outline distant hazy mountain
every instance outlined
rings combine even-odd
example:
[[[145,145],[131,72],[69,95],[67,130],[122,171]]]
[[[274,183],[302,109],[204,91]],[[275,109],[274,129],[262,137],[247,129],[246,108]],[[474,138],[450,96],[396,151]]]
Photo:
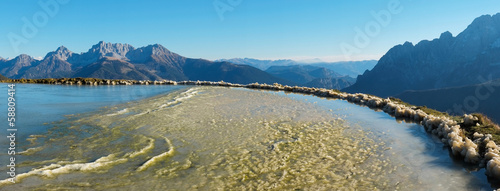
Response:
[[[430,90],[410,91],[406,91],[401,94],[394,96],[415,105],[424,105],[444,112],[448,112],[452,114],[458,114],[478,112],[483,113],[494,119],[496,122],[500,122],[500,100],[499,102],[500,94],[500,80],[494,80],[482,84],[451,88],[447,88]]]
[[[266,83],[280,83],[293,85],[294,83],[281,79],[275,77],[254,67],[237,65],[227,62],[213,62],[201,59],[192,59],[184,57],[170,51],[164,47],[158,44],[137,48],[127,44],[100,42],[93,46],[86,52],[80,54],[74,53],[62,46],[55,51],[48,53],[43,60],[36,60],[27,55],[21,55],[11,60],[0,59],[0,74],[16,79],[21,78],[50,78],[73,77],[86,77],[116,79],[155,80],[169,79],[170,80],[207,80],[218,81],[222,80],[235,83],[251,83],[255,82]]]
[[[289,66],[272,66],[267,69],[266,72],[280,78],[295,82],[299,84],[304,84],[318,78],[332,78],[341,77],[341,75],[325,68],[307,65],[293,65]]]
[[[311,64],[312,66],[323,67],[331,70],[342,75],[347,75],[353,78],[357,78],[357,76],[363,74],[365,71],[373,69],[376,64],[377,64],[377,60],[367,60],[363,61],[355,61],[333,62],[323,62],[313,63]]]
[[[291,60],[262,60],[247,58],[235,58],[231,59],[223,59],[217,61],[227,61],[236,64],[245,65],[249,65],[258,68],[262,70],[267,70],[273,66],[285,66],[302,65],[306,65],[326,68],[336,72],[341,75],[348,75],[355,78],[359,75],[363,74],[366,70],[370,70],[377,64],[377,60],[357,61],[333,62],[324,62],[320,61],[314,62],[303,62]]]
[[[285,84],[292,85],[296,85],[295,83],[275,77],[263,71],[248,65],[238,65],[228,62],[212,62],[207,60],[199,59],[187,59],[184,69],[184,72],[189,79],[194,80],[202,80],[217,81],[222,80],[231,82],[235,82],[245,84],[256,82],[261,82],[270,84],[275,83]]]
[[[351,85],[355,82],[355,78],[350,77],[341,75],[329,69],[312,65],[291,65],[289,66],[272,66],[266,70],[266,72],[276,77],[291,81],[299,85],[311,87],[324,88],[337,89],[341,89],[347,87]]]
[[[225,61],[240,65],[247,65],[252,66],[264,71],[268,69],[269,67],[274,66],[285,66],[296,65],[300,64],[293,60],[286,59],[280,60],[261,60],[249,58],[235,58],[231,59],[226,59],[216,60],[219,61]]]
[[[377,65],[371,70],[358,77],[355,84],[345,89],[348,92],[360,92],[374,94],[382,97],[399,94],[407,90],[420,90],[449,87],[469,85],[482,83],[484,78],[491,76],[495,79],[500,78],[500,13],[493,16],[485,15],[474,20],[465,30],[454,38],[450,32],[445,32],[437,39],[430,41],[424,40],[415,45],[411,43],[407,42],[402,45],[398,45],[389,50],[379,61]]]
[[[349,76],[343,76],[345,77],[331,78],[318,78],[311,81],[305,84],[304,86],[311,87],[324,88],[333,89],[337,89],[339,90],[350,86],[355,83],[356,79]]]

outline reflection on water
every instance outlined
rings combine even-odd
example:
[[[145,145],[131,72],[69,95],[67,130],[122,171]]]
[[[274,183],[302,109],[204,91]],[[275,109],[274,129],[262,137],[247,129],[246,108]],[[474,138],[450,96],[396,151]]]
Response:
[[[444,190],[455,189],[460,190],[488,188],[486,181],[464,171],[458,165],[454,165],[449,157],[439,153],[446,153],[416,125],[403,123],[399,124],[384,114],[337,100],[328,100],[294,94],[209,87],[193,87],[165,95],[73,116],[53,124],[53,128],[46,133],[30,137],[31,145],[24,147],[25,151],[19,158],[21,166],[18,170],[20,183],[13,185],[5,181],[0,183],[6,189],[58,188],[101,189],[109,188],[176,190],[196,189],[209,190],[218,189],[227,190],[256,189],[260,190],[277,189],[335,190],[340,188],[393,190],[400,189]]]

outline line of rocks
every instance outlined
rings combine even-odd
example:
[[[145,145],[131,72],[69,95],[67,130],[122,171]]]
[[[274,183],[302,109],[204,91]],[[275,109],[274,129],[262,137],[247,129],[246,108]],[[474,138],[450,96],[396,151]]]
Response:
[[[322,97],[345,100],[351,103],[383,111],[397,118],[401,118],[422,125],[428,131],[439,137],[444,144],[450,147],[454,155],[463,157],[464,161],[468,163],[477,164],[481,167],[486,167],[486,175],[490,177],[500,179],[500,148],[492,139],[492,134],[482,134],[475,132],[473,136],[472,140],[465,136],[465,128],[472,126],[480,126],[478,118],[472,115],[464,115],[461,121],[457,121],[445,116],[437,116],[427,113],[415,106],[409,106],[399,103],[388,98],[384,99],[376,96],[360,93],[352,94],[328,89],[281,85],[276,83],[272,85],[255,83],[245,85],[225,82],[221,81],[217,82],[205,81],[179,81],[179,82],[167,80],[158,81],[114,80],[105,80],[89,78],[64,78],[60,79],[10,80],[7,82],[28,83],[61,84],[76,85],[182,85],[216,86],[246,88],[251,89],[259,89],[277,91],[283,91],[314,95],[318,97]]]

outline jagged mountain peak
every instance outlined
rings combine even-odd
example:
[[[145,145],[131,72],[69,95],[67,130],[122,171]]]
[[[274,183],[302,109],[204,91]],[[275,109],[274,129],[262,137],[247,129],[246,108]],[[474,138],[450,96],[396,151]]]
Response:
[[[490,14],[480,16],[475,19],[474,20],[469,26],[473,27],[480,26],[484,26],[489,25],[495,22],[500,22],[500,13],[498,13],[494,15],[488,15]]]
[[[69,51],[66,47],[62,45],[63,46],[58,47],[56,50],[56,52],[65,51]]]
[[[97,44],[93,45],[91,49],[102,48],[100,49],[104,48],[104,49],[112,47],[132,47],[132,46],[126,43],[113,43],[109,42],[99,41]]]
[[[13,59],[14,60],[17,62],[31,62],[35,59],[30,56],[26,54],[22,54]]]
[[[492,37],[497,36],[500,34],[500,13],[493,15],[484,15],[477,18],[461,33],[457,36],[459,38],[465,41],[466,40],[482,40],[480,39],[488,40]]]
[[[414,46],[412,42],[407,41],[401,46],[406,47],[413,47]]]
[[[87,53],[92,55],[94,56],[98,56],[98,58],[101,58],[105,56],[108,57],[113,57],[117,58],[122,59],[126,58],[126,54],[130,51],[134,50],[136,49],[132,46],[128,44],[116,43],[107,43],[103,41],[101,41],[95,45],[92,46]]]
[[[163,46],[159,44],[155,44],[153,45],[149,45],[143,48],[143,51],[144,49],[146,53],[147,52],[153,55],[169,54],[173,54],[168,49]]]
[[[72,59],[72,63],[74,63],[74,67],[81,67],[92,63],[104,57],[111,57],[124,60],[129,60],[126,56],[128,52],[135,50],[135,48],[129,44],[115,43],[108,43],[101,41],[91,47],[88,51],[81,54],[76,55]]]
[[[58,53],[74,53],[68,49],[68,48],[64,46],[61,46],[57,48],[56,51]]]
[[[73,52],[68,49],[64,46],[60,46],[56,51],[51,52],[47,54],[45,58],[51,57],[55,57],[61,60],[68,60],[68,58],[72,56]]]
[[[186,59],[185,58],[177,54],[170,51],[166,48],[163,46],[159,44],[153,44],[155,45],[150,45],[136,49],[132,51],[131,51],[126,55],[129,60],[133,62],[146,62],[151,61],[167,63],[179,63]]]
[[[448,39],[453,38],[453,36],[451,32],[447,31],[445,32],[444,32],[440,35],[439,39]]]

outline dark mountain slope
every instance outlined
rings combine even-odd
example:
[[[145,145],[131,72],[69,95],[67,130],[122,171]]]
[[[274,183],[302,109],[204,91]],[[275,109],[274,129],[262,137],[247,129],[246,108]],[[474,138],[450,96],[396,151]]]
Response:
[[[406,102],[416,105],[424,105],[441,111],[460,115],[464,113],[472,113],[477,112],[486,114],[498,123],[500,120],[500,100],[499,102],[500,94],[500,80],[493,80],[485,83],[460,87],[429,90],[413,91],[407,91],[395,96],[396,97],[401,99]]]
[[[275,77],[263,71],[253,67],[245,65],[238,65],[227,62],[212,62],[207,60],[199,59],[187,59],[185,64],[183,68],[185,75],[191,80],[199,80],[218,81],[222,80],[227,82],[245,84],[253,83],[255,82],[272,84],[273,83],[278,83],[285,84],[294,85],[294,83],[281,79]]]
[[[0,75],[0,80],[7,80],[10,79],[2,75]]]
[[[495,79],[500,77],[500,14],[493,15],[495,16],[486,15],[479,17],[461,33],[454,38],[449,32],[443,33],[440,38],[430,41],[424,40],[415,45],[408,42],[402,45],[398,45],[389,50],[379,61],[372,71],[368,71],[359,77],[354,85],[344,90],[348,92],[360,92],[373,94],[384,97],[397,94],[407,90],[421,90],[448,87],[470,85],[481,83],[480,77],[492,76]]]
[[[84,67],[76,72],[72,77],[84,77],[106,79],[124,79],[145,80],[151,80],[155,78],[155,75],[147,71],[142,70],[138,70],[133,64],[114,58],[105,57],[100,60],[94,63]]]
[[[188,79],[184,73],[182,68],[186,61],[186,58],[179,55],[170,51],[161,45],[157,44],[139,48],[134,50],[127,53],[126,57],[140,69],[150,71],[156,75],[158,79],[182,80],[186,80]]]
[[[41,61],[37,66],[31,67],[24,72],[19,78],[37,79],[42,78],[61,78],[65,77],[72,76],[73,72],[71,66],[71,64],[54,56],[50,56]]]
[[[23,75],[26,70],[37,65],[40,62],[25,54],[22,54],[17,57],[11,60],[6,60],[0,61],[0,74],[10,78],[18,78]]]
[[[318,78],[311,81],[305,84],[304,86],[309,87],[324,88],[331,89],[335,89],[339,90],[343,88],[348,87],[355,83],[356,79],[348,76],[343,76],[345,77],[331,78]]]
[[[279,78],[285,79],[289,81],[292,81],[298,84],[304,84],[318,78],[334,78],[342,76],[334,72],[325,68],[318,67],[306,65],[293,65],[291,66],[272,66],[265,71],[268,73]]]

